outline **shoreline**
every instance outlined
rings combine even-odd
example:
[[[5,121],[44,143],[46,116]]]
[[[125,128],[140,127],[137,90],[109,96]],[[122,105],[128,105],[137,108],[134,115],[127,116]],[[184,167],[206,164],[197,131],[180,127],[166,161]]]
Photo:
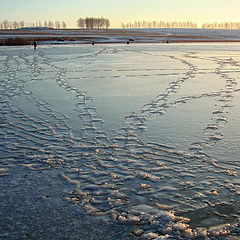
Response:
[[[95,29],[91,30],[81,29],[50,29],[44,30],[33,29],[29,30],[0,30],[0,46],[17,45],[31,45],[32,42],[36,41],[40,44],[87,44],[92,43],[105,44],[112,43],[110,44],[133,43],[207,43],[236,43],[240,42],[240,35],[231,36],[227,30],[226,35],[221,36],[223,31],[219,30],[219,31],[213,30],[219,34],[214,35],[211,31],[205,31],[197,32],[197,30],[179,29],[171,30],[161,29],[155,30],[157,29],[136,29],[132,30],[118,29],[101,29],[97,30]]]

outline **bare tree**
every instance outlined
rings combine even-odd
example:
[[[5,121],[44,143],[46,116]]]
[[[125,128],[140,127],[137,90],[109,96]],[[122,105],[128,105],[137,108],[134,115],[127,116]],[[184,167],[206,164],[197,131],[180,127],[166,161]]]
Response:
[[[25,22],[24,21],[20,21],[19,26],[21,27],[19,28],[24,28],[25,24]]]
[[[12,21],[9,21],[9,29],[13,29],[13,26]]]
[[[9,21],[8,20],[4,20],[2,24],[3,24],[3,28],[6,29],[10,28],[9,27]]]
[[[83,18],[79,18],[77,21],[77,26],[80,28],[84,28],[86,26],[86,22]]]
[[[107,19],[105,19],[105,25],[107,29],[110,27],[110,21]]]
[[[62,28],[65,29],[66,29],[66,24],[63,20],[62,22]]]
[[[94,20],[91,16],[90,18],[87,18],[86,21],[86,27],[92,29],[94,28]]]
[[[48,22],[48,27],[50,28],[54,28],[54,24],[50,19]]]
[[[102,16],[101,18],[98,18],[98,29],[103,27],[105,22],[105,20]]]
[[[14,21],[12,25],[14,29],[20,28],[19,27],[19,23],[15,21]]]
[[[59,21],[55,21],[55,27],[56,29],[60,29],[61,25]]]

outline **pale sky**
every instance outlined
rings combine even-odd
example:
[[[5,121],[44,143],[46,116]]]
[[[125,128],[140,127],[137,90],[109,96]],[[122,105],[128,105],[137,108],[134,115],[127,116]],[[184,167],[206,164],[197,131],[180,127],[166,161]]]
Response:
[[[49,20],[55,21],[60,20],[66,21],[67,27],[76,27],[76,20],[80,17],[102,17],[110,19],[111,27],[120,27],[122,22],[132,22],[141,20],[152,21],[190,21],[198,23],[199,27],[203,22],[240,22],[240,0],[0,0],[0,21],[6,20],[17,21],[23,20],[26,22],[33,22]]]

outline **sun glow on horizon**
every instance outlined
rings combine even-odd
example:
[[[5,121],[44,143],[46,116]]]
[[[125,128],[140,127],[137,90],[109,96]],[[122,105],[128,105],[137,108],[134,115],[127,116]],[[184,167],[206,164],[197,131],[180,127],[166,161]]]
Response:
[[[68,28],[76,28],[77,26],[76,22],[79,17],[102,17],[110,19],[111,26],[109,27],[116,28],[121,27],[121,22],[125,23],[137,21],[165,21],[169,22],[178,21],[176,22],[188,21],[197,23],[199,28],[203,23],[210,22],[240,22],[240,17],[238,10],[240,7],[240,0],[231,0],[227,1],[223,0],[204,0],[200,1],[184,0],[178,1],[180,0],[150,0],[146,2],[145,0],[122,0],[121,2],[116,0],[105,0],[101,1],[97,0],[86,1],[70,0],[50,0],[52,1],[43,0],[38,2],[27,0],[20,1],[18,0],[0,0],[1,5],[0,14],[0,21],[6,20],[13,21],[19,21],[23,20],[26,22],[49,21],[47,20],[58,21],[65,21]]]

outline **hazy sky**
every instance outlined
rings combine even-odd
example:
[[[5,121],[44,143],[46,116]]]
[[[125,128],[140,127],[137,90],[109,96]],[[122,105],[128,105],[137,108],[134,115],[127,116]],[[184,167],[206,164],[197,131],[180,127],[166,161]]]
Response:
[[[92,16],[97,17],[104,17],[109,19],[111,23],[111,27],[120,27],[121,22],[126,22],[138,20],[145,20],[150,21],[154,20],[159,21],[192,21],[200,24],[204,22],[240,22],[240,0],[0,0],[0,21],[5,19],[15,21],[23,20],[26,22],[32,22],[48,20],[63,20],[67,23],[67,27],[76,27],[76,20],[80,17]]]

